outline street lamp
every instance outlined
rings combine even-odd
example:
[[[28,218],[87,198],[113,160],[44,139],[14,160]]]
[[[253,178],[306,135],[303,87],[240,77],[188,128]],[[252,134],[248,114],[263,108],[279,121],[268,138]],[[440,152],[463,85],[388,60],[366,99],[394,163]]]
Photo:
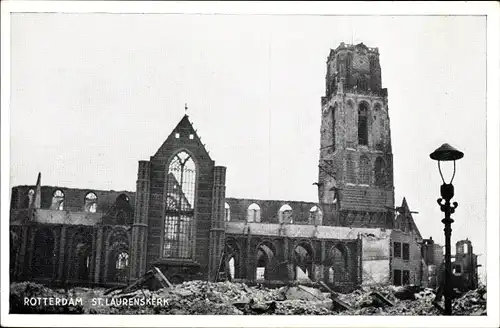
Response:
[[[452,275],[451,266],[451,225],[454,221],[451,217],[458,205],[457,201],[450,205],[450,201],[454,195],[454,187],[452,184],[456,170],[455,161],[461,159],[464,155],[462,152],[445,143],[440,147],[430,154],[431,159],[438,161],[438,167],[443,183],[440,188],[441,196],[437,201],[440,206],[441,211],[445,213],[445,218],[441,221],[445,226],[444,230],[445,236],[445,282],[444,280],[445,312],[446,315],[451,315],[452,313],[451,293],[452,289],[451,279]],[[440,161],[453,161],[453,174],[449,183],[445,182],[441,168]]]

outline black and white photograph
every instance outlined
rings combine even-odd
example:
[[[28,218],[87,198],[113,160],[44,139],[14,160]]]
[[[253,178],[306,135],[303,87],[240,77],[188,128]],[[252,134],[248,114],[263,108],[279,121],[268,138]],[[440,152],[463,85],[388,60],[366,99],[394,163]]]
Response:
[[[2,3],[2,326],[63,326],[85,325],[116,326],[416,326],[498,327],[498,127],[498,20],[500,8],[497,2],[455,2],[446,6],[407,2],[403,7],[394,3],[218,2],[39,2],[7,1]]]

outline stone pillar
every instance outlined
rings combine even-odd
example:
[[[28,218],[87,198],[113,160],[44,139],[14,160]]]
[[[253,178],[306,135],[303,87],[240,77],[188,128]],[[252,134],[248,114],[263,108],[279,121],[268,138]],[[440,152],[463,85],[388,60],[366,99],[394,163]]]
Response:
[[[328,277],[328,273],[326,271],[325,265],[326,257],[326,242],[323,240],[321,240],[321,277],[319,277],[320,280],[325,281],[325,273]]]
[[[97,238],[97,229],[98,228],[94,227],[92,235],[92,246],[91,257],[91,261],[90,275],[89,280],[95,282],[96,259]]]
[[[27,265],[26,264],[28,244],[29,230],[28,226],[23,225],[21,228],[21,237],[19,253],[18,258],[16,263],[15,276],[17,278],[24,278]]]
[[[362,240],[359,234],[357,239],[356,246],[356,253],[357,265],[358,269],[357,271],[356,284],[361,285],[363,281],[363,262],[362,257],[363,259]]]
[[[61,238],[60,228],[59,230],[54,232],[55,238],[56,236],[54,243],[52,262],[52,279],[53,281],[57,280],[58,271],[59,255]]]
[[[67,226],[62,226],[61,228],[60,235],[59,252],[58,263],[57,268],[58,266],[58,271],[57,280],[61,281],[65,278],[64,277],[65,259],[66,253],[71,251],[71,249],[68,250],[66,245],[67,243]]]
[[[147,246],[147,237],[148,217],[149,207],[150,185],[150,161],[139,161],[138,176],[136,184],[136,193],[135,204],[134,223],[132,227],[130,250],[130,264],[129,277],[131,281],[137,279],[145,273]]]
[[[226,167],[220,166],[214,166],[214,182],[212,194],[212,205],[211,222],[209,248],[208,280],[213,281],[218,273],[224,248],[225,232],[225,191]]]
[[[100,283],[101,281],[102,254],[103,250],[104,229],[103,226],[98,226],[97,230],[96,243],[96,252],[95,261],[94,282],[96,283]]]
[[[283,252],[286,265],[287,277],[289,281],[295,279],[295,275],[294,271],[293,262],[290,255],[290,241],[288,237],[285,237],[284,240],[284,252]]]
[[[256,255],[251,253],[251,230],[249,225],[248,227],[248,221],[246,224],[247,229],[246,250],[246,263],[245,267],[246,269],[246,273],[245,278],[249,280],[253,280],[254,278],[254,273],[252,269],[252,258]]]
[[[33,277],[33,258],[35,238],[38,228],[34,226],[30,226],[30,232],[28,248],[28,277],[31,278]]]

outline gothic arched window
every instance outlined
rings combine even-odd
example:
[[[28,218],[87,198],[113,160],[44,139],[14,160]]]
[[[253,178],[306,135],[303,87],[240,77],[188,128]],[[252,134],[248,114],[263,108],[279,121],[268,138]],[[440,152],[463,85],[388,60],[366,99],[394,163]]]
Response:
[[[361,156],[360,158],[359,169],[359,183],[362,184],[369,185],[370,183],[370,163],[369,159],[365,156]]]
[[[165,221],[164,232],[163,257],[180,258],[191,258],[193,254],[192,246],[193,236],[194,204],[196,181],[196,167],[194,161],[188,153],[184,152],[180,152],[173,158],[168,167],[168,171],[166,185],[166,191],[167,195],[165,207]]]
[[[64,194],[61,190],[57,189],[53,194],[51,208],[53,210],[64,210]]]
[[[291,206],[287,204],[285,204],[281,206],[278,212],[278,218],[280,223],[293,223],[293,212]]]
[[[385,187],[387,182],[386,181],[387,177],[386,176],[386,165],[384,161],[381,157],[378,157],[375,162],[374,175],[375,173],[375,185],[379,187]]]
[[[260,210],[261,210],[259,205],[255,203],[253,203],[248,207],[247,212],[247,222],[259,222],[261,221],[260,214]]]
[[[310,209],[309,214],[309,223],[312,224],[316,225],[320,225],[322,224],[323,214],[321,210],[318,206],[315,205]]]
[[[85,212],[96,213],[97,207],[97,197],[95,193],[91,192],[89,192],[85,197],[85,206],[84,208]]]
[[[361,102],[359,105],[358,110],[358,144],[361,145],[368,145],[368,106],[365,102]]]

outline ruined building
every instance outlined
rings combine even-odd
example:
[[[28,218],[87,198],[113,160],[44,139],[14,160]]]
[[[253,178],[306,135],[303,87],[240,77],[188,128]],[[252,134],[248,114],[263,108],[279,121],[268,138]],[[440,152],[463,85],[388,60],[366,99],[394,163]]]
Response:
[[[455,253],[452,257],[451,265],[452,271],[452,282],[454,287],[463,290],[471,290],[477,288],[479,282],[478,269],[481,265],[478,264],[478,255],[473,252],[473,247],[471,241],[469,239],[456,241]],[[439,271],[444,262],[443,246],[435,243],[431,237],[423,240],[422,257],[428,269],[426,273],[427,277],[427,286],[433,288],[437,287],[441,283],[443,278],[439,275]]]
[[[153,265],[161,269],[172,283],[193,279],[215,280],[225,273],[235,280],[279,284],[295,280],[314,282],[322,281],[337,289],[350,289],[357,285],[374,283],[421,284],[427,269],[421,253],[422,238],[404,198],[400,207],[395,207],[390,125],[387,90],[382,88],[381,72],[378,49],[364,46],[342,44],[328,54],[325,92],[321,100],[321,138],[319,146],[318,202],[232,198],[226,195],[226,168],[216,165],[199,139],[188,116],[184,116],[165,141],[149,159],[139,161],[135,192],[122,192],[66,188],[61,186],[41,186],[40,178],[36,185],[13,187],[10,218],[11,280],[34,280],[56,284],[89,284],[104,285],[123,284],[138,278]]]

